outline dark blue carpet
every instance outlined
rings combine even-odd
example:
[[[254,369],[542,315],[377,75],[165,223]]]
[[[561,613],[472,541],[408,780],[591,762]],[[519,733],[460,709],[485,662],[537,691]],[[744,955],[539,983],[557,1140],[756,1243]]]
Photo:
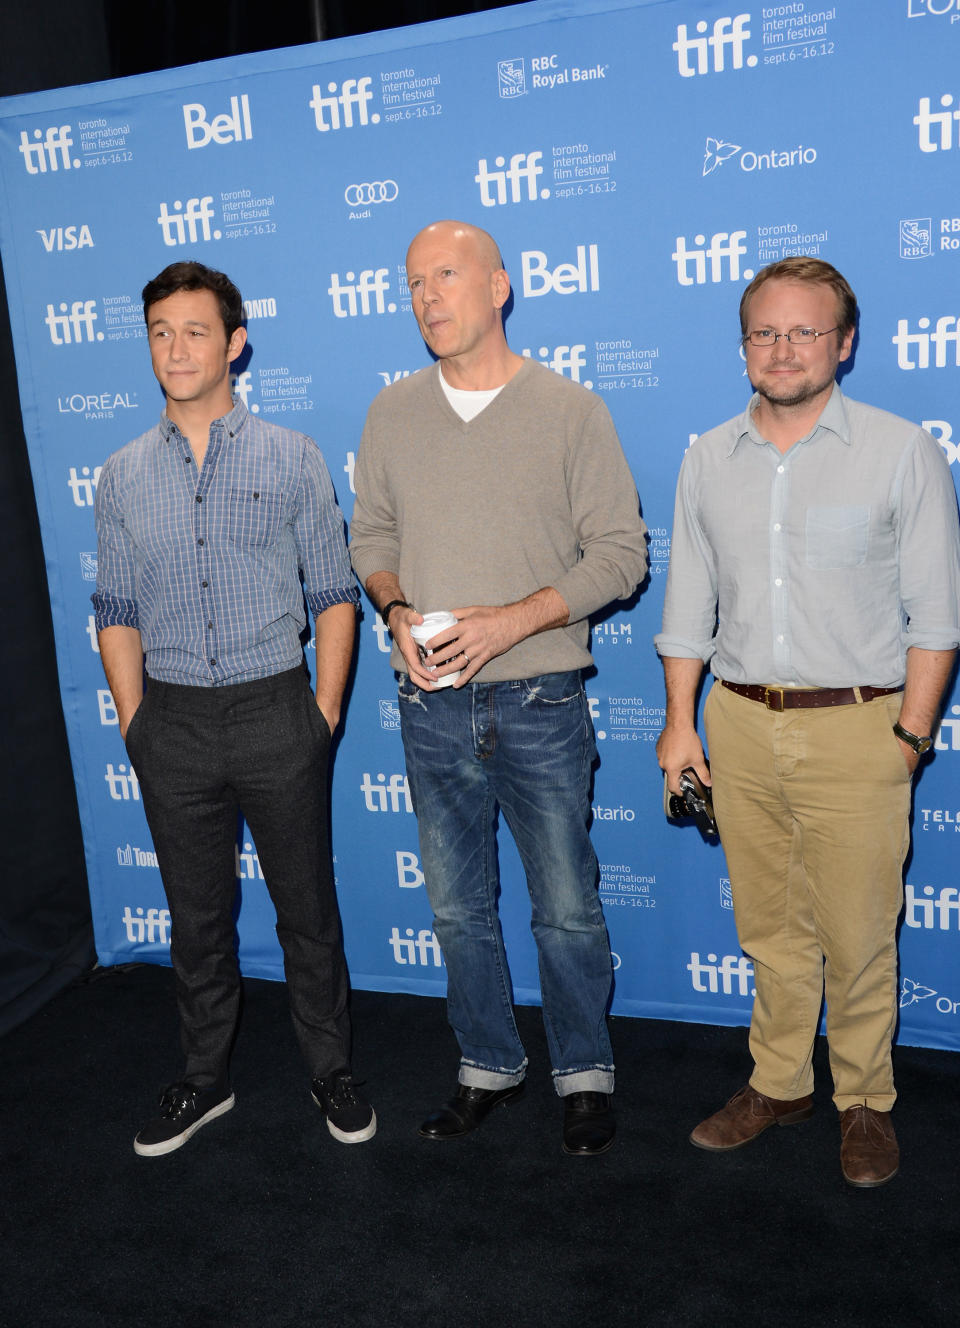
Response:
[[[879,1191],[854,1191],[840,1178],[838,1129],[823,1048],[818,1048],[818,1111],[804,1126],[769,1131],[748,1148],[726,1156],[707,1155],[687,1143],[689,1129],[741,1085],[746,1067],[746,1030],[623,1019],[612,1021],[618,1068],[618,1142],[603,1158],[571,1160],[560,1152],[560,1104],[551,1091],[539,1010],[520,1009],[517,1018],[532,1061],[527,1091],[465,1140],[441,1144],[419,1139],[416,1126],[454,1087],[457,1054],[439,1001],[362,992],[354,995],[355,1071],[377,1109],[380,1131],[371,1143],[347,1147],[333,1141],[309,1096],[280,984],[249,980],[241,1035],[234,1058],[235,1109],[167,1158],[140,1159],[132,1152],[133,1133],[153,1111],[154,1094],[177,1069],[172,973],[146,966],[112,971],[70,988],[0,1042],[0,1185],[0,1323],[5,1328],[114,1328],[327,1328],[461,1328],[620,1325],[707,1328],[760,1324],[781,1328],[952,1328],[960,1322],[960,1144],[958,1140],[960,1056],[903,1048],[896,1052],[901,1175]]]

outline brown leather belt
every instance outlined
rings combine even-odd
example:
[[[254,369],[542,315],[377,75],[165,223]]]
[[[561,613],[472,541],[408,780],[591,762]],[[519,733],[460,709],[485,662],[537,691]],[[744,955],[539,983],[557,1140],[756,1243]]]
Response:
[[[721,685],[738,695],[765,705],[769,710],[777,712],[795,708],[819,708],[863,703],[881,697],[901,692],[903,687],[880,688],[867,686],[833,689],[795,689],[753,684],[742,684],[721,680]]]

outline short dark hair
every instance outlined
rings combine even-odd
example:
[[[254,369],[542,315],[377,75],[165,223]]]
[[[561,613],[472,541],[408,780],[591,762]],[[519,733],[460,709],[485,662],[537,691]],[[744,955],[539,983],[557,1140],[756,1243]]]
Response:
[[[223,273],[193,260],[185,260],[170,264],[143,288],[142,295],[145,322],[151,306],[181,290],[188,291],[209,290],[216,296],[228,342],[243,320],[243,307],[241,294],[232,281]]]
[[[746,335],[749,303],[759,288],[772,278],[804,283],[828,285],[833,291],[837,302],[837,326],[841,341],[856,326],[857,304],[855,295],[847,281],[837,269],[827,262],[810,256],[804,255],[789,257],[769,265],[759,271],[744,291],[740,303],[740,314],[741,332]]]

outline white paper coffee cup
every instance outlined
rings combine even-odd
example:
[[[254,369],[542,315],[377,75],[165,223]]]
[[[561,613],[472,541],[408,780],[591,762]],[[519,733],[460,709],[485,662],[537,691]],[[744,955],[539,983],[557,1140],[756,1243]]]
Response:
[[[423,623],[411,626],[411,635],[417,644],[421,660],[424,664],[433,652],[426,649],[425,643],[446,628],[454,626],[458,621],[454,615],[447,611],[438,611],[423,615]],[[452,685],[460,675],[459,671],[436,678],[435,687],[440,688]]]

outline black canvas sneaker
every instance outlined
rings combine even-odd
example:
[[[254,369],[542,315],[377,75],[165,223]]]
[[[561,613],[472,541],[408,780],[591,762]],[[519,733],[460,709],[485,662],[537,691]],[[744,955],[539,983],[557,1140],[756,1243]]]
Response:
[[[134,1141],[135,1152],[142,1156],[159,1156],[180,1148],[204,1125],[234,1107],[235,1099],[232,1091],[220,1089],[200,1091],[188,1083],[176,1083],[166,1089],[160,1099],[160,1114],[141,1129]]]
[[[326,1113],[328,1130],[334,1138],[343,1143],[359,1143],[369,1140],[376,1132],[377,1124],[374,1110],[357,1092],[350,1073],[343,1069],[323,1079],[317,1078],[312,1081],[311,1094],[313,1101]]]

